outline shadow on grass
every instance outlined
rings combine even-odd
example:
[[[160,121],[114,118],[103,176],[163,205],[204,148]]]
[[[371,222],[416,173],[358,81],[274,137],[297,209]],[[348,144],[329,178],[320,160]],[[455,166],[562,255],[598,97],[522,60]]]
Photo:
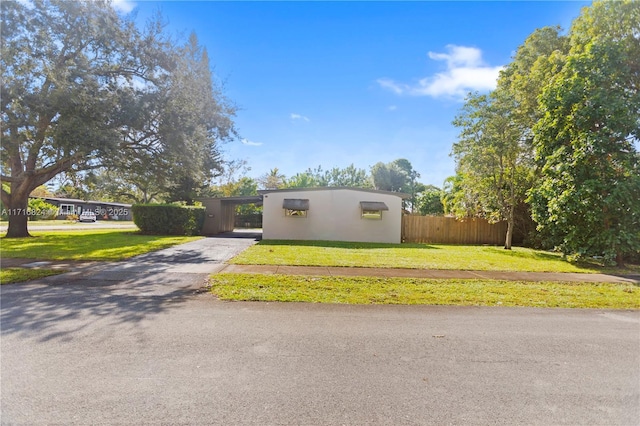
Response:
[[[439,247],[427,244],[409,243],[396,244],[388,243],[347,242],[335,241],[301,240],[262,240],[257,245],[274,246],[282,245],[293,246],[337,248],[354,249],[377,249],[382,248],[405,249],[439,249]]]
[[[546,252],[538,250],[534,250],[526,249],[525,251],[521,251],[514,247],[515,250],[507,250],[501,247],[494,247],[488,248],[495,253],[500,254],[508,255],[510,257],[526,259],[532,259],[544,261],[559,261],[568,262],[562,259],[558,254],[550,252]]]
[[[62,260],[82,259],[87,260],[116,260],[131,257],[149,250],[149,245],[154,245],[157,241],[169,238],[179,238],[181,237],[145,235],[138,231],[103,231],[97,230],[89,233],[85,231],[53,232],[26,238],[2,238],[2,257]],[[160,244],[152,250],[157,250],[173,244]]]

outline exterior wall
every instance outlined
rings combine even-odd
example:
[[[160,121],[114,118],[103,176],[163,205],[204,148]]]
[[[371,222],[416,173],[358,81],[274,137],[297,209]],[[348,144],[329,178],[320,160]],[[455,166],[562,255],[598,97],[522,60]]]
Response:
[[[401,243],[402,198],[394,195],[345,189],[328,189],[328,190],[268,192],[263,195],[263,239],[269,239],[343,241],[397,243]],[[286,216],[282,205],[285,198],[309,199],[309,209],[306,217],[296,217]],[[382,201],[388,206],[390,210],[382,212],[382,219],[361,219],[360,201]]]
[[[234,227],[235,205],[218,198],[210,198],[201,200],[205,209],[205,219],[202,232],[205,235],[214,235],[220,233],[233,231]]]

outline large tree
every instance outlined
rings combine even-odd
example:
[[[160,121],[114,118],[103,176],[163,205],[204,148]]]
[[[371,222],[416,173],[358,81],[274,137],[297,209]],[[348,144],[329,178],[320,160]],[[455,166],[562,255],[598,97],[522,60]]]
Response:
[[[569,35],[571,48],[560,73],[552,79],[540,97],[544,114],[534,129],[535,135],[536,160],[541,172],[540,183],[530,192],[534,218],[543,232],[568,255],[579,256],[599,255],[622,265],[624,254],[640,251],[640,158],[636,147],[640,138],[640,2],[597,2],[585,9],[573,24]]]
[[[559,27],[546,27],[533,32],[517,50],[512,60],[501,73],[495,90],[486,95],[471,94],[453,123],[461,130],[458,142],[454,144],[453,151],[457,164],[457,178],[448,183],[445,199],[445,207],[448,212],[460,216],[474,215],[487,218],[492,221],[505,220],[508,224],[505,240],[505,249],[511,248],[513,235],[518,224],[525,225],[531,222],[530,213],[525,202],[527,193],[534,181],[533,144],[533,127],[541,115],[538,98],[549,79],[558,72],[558,63],[562,62],[568,45],[565,37],[559,35]]]
[[[2,190],[2,202],[11,212],[7,237],[28,237],[26,207],[30,191],[61,173],[81,175],[83,171],[105,166],[112,170],[123,167],[123,160],[142,155],[163,160],[176,176],[183,169],[202,173],[215,157],[215,141],[233,134],[232,116],[234,111],[211,81],[206,53],[200,49],[194,36],[184,47],[177,47],[164,36],[160,20],[152,21],[143,32],[118,15],[107,1],[75,2],[52,0],[34,0],[32,4],[10,1],[0,3],[2,18],[2,35],[0,55],[3,76],[1,89],[2,137],[0,179],[11,187]]]
[[[481,95],[475,94],[469,96],[462,111],[452,123],[461,129],[458,141],[453,146],[458,172],[466,178],[465,187],[476,194],[482,214],[491,221],[506,220],[508,225],[505,240],[505,249],[511,249],[515,222],[515,212],[518,205],[525,197],[529,184],[530,167],[527,161],[527,149],[521,137],[522,133],[517,121],[510,116],[514,103],[512,98],[504,91],[496,90],[490,95]]]

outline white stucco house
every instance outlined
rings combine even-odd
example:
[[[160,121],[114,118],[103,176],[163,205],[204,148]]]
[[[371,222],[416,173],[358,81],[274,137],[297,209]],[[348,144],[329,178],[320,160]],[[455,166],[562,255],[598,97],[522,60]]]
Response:
[[[410,196],[402,193],[343,187],[327,187],[325,188],[308,188],[259,191],[263,201],[263,239],[308,240],[395,243],[401,243],[402,201]]]

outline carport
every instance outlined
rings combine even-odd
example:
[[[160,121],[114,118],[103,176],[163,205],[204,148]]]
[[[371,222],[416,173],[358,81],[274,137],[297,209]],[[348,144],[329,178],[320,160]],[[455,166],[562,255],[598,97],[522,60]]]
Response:
[[[230,232],[234,230],[235,214],[235,207],[239,205],[248,204],[253,204],[262,205],[262,196],[242,196],[230,197],[210,198],[200,199],[203,205],[206,208],[203,229],[203,235],[214,235],[226,232]]]

